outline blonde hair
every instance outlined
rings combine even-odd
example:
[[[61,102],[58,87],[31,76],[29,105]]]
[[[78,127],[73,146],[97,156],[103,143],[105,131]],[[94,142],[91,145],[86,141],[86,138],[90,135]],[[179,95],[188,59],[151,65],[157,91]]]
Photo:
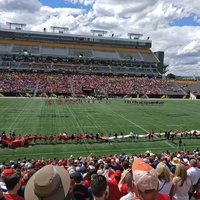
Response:
[[[188,176],[187,175],[186,169],[185,165],[184,165],[181,163],[176,165],[175,175],[180,178],[181,182],[180,187],[184,185],[183,184],[186,180]]]
[[[166,182],[170,182],[171,178],[171,174],[169,169],[167,165],[163,162],[161,162],[157,165],[156,170],[156,172],[158,176],[159,181],[160,180],[164,180]]]

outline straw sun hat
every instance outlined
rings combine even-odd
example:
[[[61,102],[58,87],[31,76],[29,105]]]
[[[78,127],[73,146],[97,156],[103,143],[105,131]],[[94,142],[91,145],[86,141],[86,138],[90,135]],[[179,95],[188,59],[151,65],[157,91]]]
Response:
[[[175,157],[173,158],[171,163],[174,165],[180,164],[180,159],[177,157]]]

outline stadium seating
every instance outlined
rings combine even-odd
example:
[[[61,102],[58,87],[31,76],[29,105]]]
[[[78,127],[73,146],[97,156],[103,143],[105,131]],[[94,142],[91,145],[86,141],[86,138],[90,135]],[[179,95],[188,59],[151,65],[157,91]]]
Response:
[[[94,95],[94,91],[98,95],[103,93],[109,95],[118,95],[122,96],[127,94],[152,95],[187,95],[186,90],[177,85],[178,84],[171,80],[166,80],[144,77],[115,76],[99,75],[80,74],[52,73],[47,73],[23,72],[9,72],[0,72],[1,77],[0,81],[2,90],[1,92],[10,93],[24,93],[28,92],[33,94],[36,90],[38,94],[45,93],[49,94],[51,93],[72,95],[82,95],[88,92]],[[42,69],[47,70],[48,66],[44,65]],[[37,67],[30,66],[31,69],[37,70]],[[83,72],[89,70],[82,68]],[[74,69],[74,67],[67,69],[69,70]],[[197,89],[196,93],[200,91]],[[90,70],[96,70],[95,68]],[[125,71],[122,72],[125,73]]]

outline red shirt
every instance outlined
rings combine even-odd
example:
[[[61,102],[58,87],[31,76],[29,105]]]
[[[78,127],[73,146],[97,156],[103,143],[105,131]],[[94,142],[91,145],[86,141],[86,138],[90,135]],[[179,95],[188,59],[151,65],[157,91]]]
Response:
[[[126,183],[124,183],[124,185],[123,183],[119,189],[124,195],[128,194],[128,187]]]
[[[112,180],[107,180],[107,186],[109,187],[109,191],[108,200],[119,200],[123,195],[124,197],[124,193],[122,191],[121,193],[118,187],[118,182],[114,179]]]
[[[88,189],[90,187],[91,183],[88,179],[87,179],[83,181],[83,185],[87,187]]]
[[[3,194],[5,199],[8,200],[26,200],[24,198],[16,194],[11,194],[5,193]]]

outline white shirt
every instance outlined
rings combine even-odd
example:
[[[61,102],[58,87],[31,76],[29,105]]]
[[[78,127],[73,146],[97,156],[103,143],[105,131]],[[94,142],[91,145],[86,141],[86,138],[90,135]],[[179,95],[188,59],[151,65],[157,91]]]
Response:
[[[129,193],[120,198],[120,200],[132,200],[134,198],[134,194],[129,192]]]
[[[177,190],[174,196],[173,195],[173,199],[178,200],[189,200],[189,196],[188,193],[192,183],[189,177],[188,177],[185,182],[184,182],[182,187],[180,187],[181,181],[181,180],[178,181],[177,186]]]
[[[159,180],[159,183],[158,190],[160,193],[164,193],[168,195],[169,195],[173,184],[172,179],[170,182],[166,182],[162,180]]]
[[[193,185],[195,185],[198,181],[200,177],[200,169],[196,167],[192,167],[187,170],[187,174],[190,178],[192,182]]]

